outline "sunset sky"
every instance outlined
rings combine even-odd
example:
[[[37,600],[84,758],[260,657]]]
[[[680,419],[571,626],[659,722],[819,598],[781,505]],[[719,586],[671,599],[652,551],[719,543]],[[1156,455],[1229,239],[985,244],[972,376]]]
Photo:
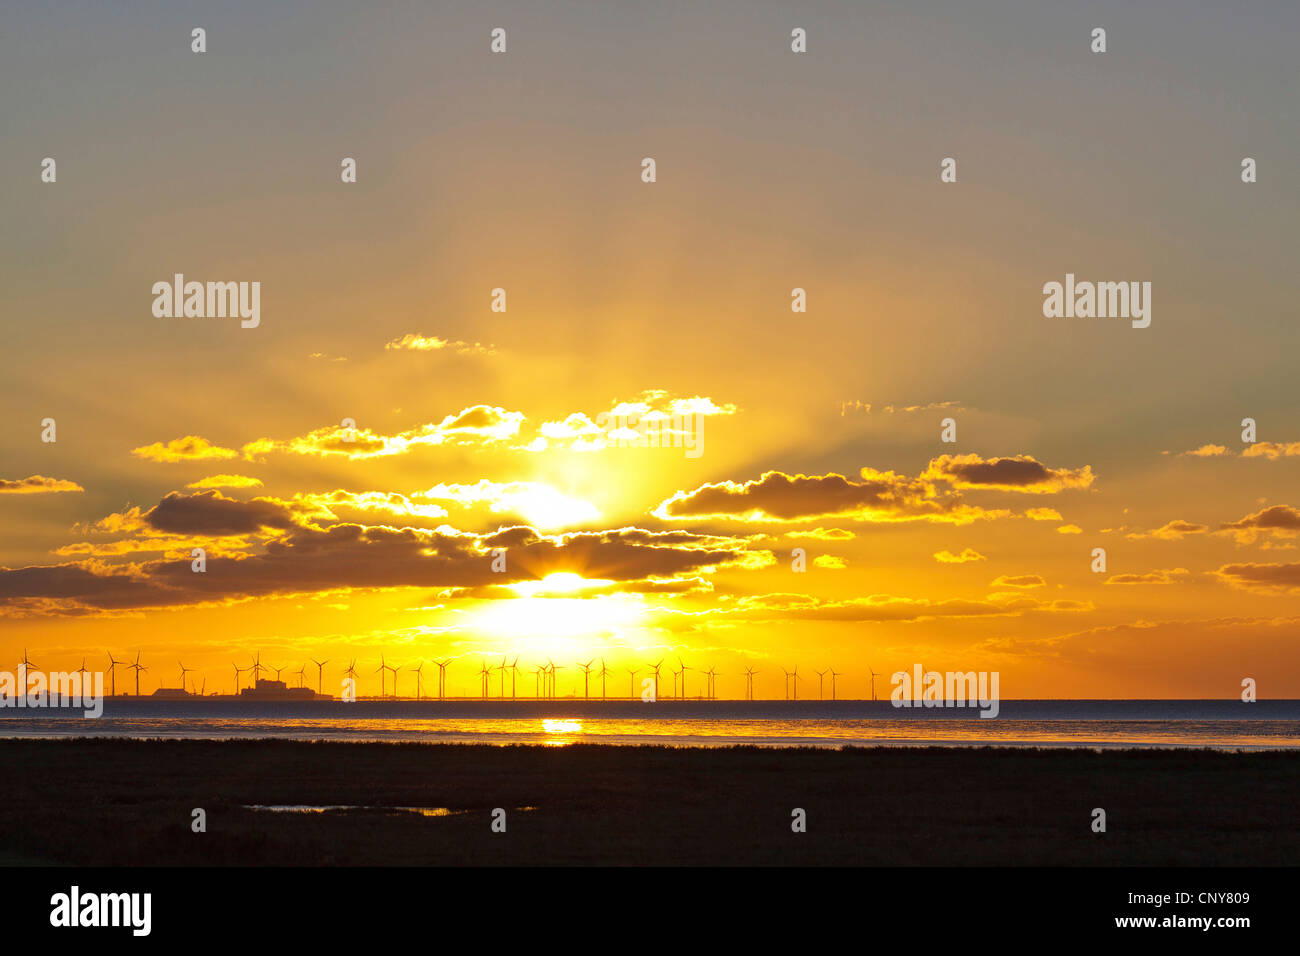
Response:
[[[236,4],[70,5],[7,12],[0,33],[3,339],[0,372],[0,667],[13,670],[24,648],[47,671],[142,654],[145,690],[179,684],[178,658],[223,693],[253,654],[294,671],[310,657],[358,661],[363,695],[379,691],[378,663],[454,657],[448,692],[477,695],[480,659],[562,663],[558,694],[581,693],[576,662],[604,656],[624,694],[630,668],[665,658],[719,671],[719,696],[742,696],[744,667],[758,667],[757,697],[782,697],[781,668],[840,670],[839,696],[870,696],[869,669],[999,670],[1002,697],[1234,697],[1252,676],[1262,697],[1300,697],[1300,404],[1297,400],[1297,10],[1238,16],[1186,4],[1000,4],[979,12],[920,4],[735,4],[595,4]],[[1044,318],[1042,285],[1065,278],[1152,283],[1152,321]],[[226,318],[155,318],[151,287],[180,273],[195,281],[260,281],[261,326]],[[702,413],[702,451],[605,445],[594,423],[617,411]],[[1094,26],[1108,29],[1108,53],[1088,51]],[[507,29],[507,53],[489,52],[489,30]],[[808,53],[790,52],[791,28],[808,30]],[[1242,157],[1258,160],[1259,182],[1240,181]],[[957,159],[957,183],[939,182],[942,158]],[[207,28],[207,53],[190,52],[194,26]],[[340,182],[342,158],[356,158],[358,182]],[[207,572],[190,571],[193,547],[208,549]],[[57,159],[57,182],[40,181],[42,158]],[[807,313],[791,312],[791,289],[807,290]],[[491,549],[506,548],[507,571],[491,571]],[[656,159],[657,182],[641,181],[642,158]],[[956,420],[957,442],[940,441],[942,419]],[[56,419],[57,442],[41,441],[44,418]]]

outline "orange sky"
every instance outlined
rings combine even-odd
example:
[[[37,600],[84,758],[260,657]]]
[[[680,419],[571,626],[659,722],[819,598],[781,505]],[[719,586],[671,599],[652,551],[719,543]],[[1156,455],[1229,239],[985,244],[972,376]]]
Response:
[[[143,654],[145,691],[179,683],[179,659],[223,693],[254,653],[293,673],[311,657],[358,661],[362,694],[377,692],[379,654],[403,666],[453,656],[449,692],[477,695],[481,659],[563,663],[558,694],[579,688],[577,662],[603,656],[625,691],[627,670],[664,657],[719,671],[719,696],[741,696],[745,667],[758,667],[757,696],[782,697],[781,668],[840,670],[840,697],[869,695],[869,669],[1000,670],[1003,697],[1231,697],[1253,676],[1263,697],[1300,697],[1299,425],[1294,398],[1296,196],[1276,175],[1240,183],[1242,155],[1274,173],[1295,166],[1295,130],[1245,125],[1237,105],[1274,101],[1288,60],[1266,35],[1251,36],[1252,75],[1220,74],[1196,31],[1098,63],[1039,21],[939,25],[895,11],[876,24],[812,19],[807,60],[788,53],[785,15],[750,17],[738,33],[713,13],[689,30],[670,17],[601,11],[560,31],[516,10],[509,53],[493,57],[477,22],[440,23],[447,57],[407,57],[428,13],[354,33],[325,31],[330,12],[263,22],[251,7],[218,24],[209,53],[159,52],[167,23],[52,43],[49,22],[19,21],[28,42],[0,59],[0,80],[45,76],[41,109],[20,109],[0,136],[16,160],[1,171],[14,202],[4,262],[6,349],[0,357],[0,664],[12,669],[24,647],[45,670]],[[1153,283],[1153,322],[1044,318],[1042,286],[1065,277]],[[178,273],[197,281],[260,281],[262,322],[154,316],[151,286]],[[701,415],[702,447],[611,447],[600,415]],[[958,182],[939,182],[942,157],[958,158]],[[358,182],[340,183],[340,158],[357,158]],[[39,181],[44,155],[59,160],[57,183]],[[1161,142],[1138,163],[1124,144]],[[641,181],[643,157],[657,159],[657,182]],[[807,290],[807,312],[791,312],[792,289]],[[207,549],[207,571],[190,570],[194,547]],[[43,419],[57,421],[57,442],[41,441]],[[1076,131],[1103,129],[1085,150]]]

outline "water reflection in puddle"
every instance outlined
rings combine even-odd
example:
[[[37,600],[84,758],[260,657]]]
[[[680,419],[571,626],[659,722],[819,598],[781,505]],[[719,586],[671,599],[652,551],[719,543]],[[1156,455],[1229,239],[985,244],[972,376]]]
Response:
[[[455,809],[444,807],[396,807],[353,805],[243,805],[244,808],[258,812],[297,813],[353,812],[412,813],[428,817],[440,817],[470,813],[469,809]],[[511,808],[515,811],[524,812],[535,810],[532,806]]]

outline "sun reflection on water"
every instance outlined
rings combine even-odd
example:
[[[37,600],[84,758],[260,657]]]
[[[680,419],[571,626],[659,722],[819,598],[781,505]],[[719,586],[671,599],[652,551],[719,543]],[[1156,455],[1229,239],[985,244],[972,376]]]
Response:
[[[541,723],[546,734],[551,735],[558,739],[548,739],[545,743],[550,746],[562,746],[572,742],[572,739],[565,739],[566,735],[578,734],[582,732],[582,721],[575,719],[560,719],[544,718]]]

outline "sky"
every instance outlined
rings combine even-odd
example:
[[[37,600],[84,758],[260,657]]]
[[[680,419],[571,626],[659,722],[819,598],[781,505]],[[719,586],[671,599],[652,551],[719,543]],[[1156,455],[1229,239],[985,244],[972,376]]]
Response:
[[[6,11],[0,23],[3,340],[0,374],[0,666],[13,670],[24,651],[47,671],[142,655],[142,690],[179,685],[181,660],[208,691],[229,692],[254,653],[293,674],[310,658],[357,662],[363,695],[378,691],[380,655],[402,667],[449,657],[448,693],[476,695],[481,660],[560,663],[558,694],[581,693],[577,663],[603,658],[625,687],[629,668],[684,660],[693,697],[712,666],[719,696],[739,697],[752,667],[757,697],[783,696],[781,669],[800,668],[800,697],[817,692],[816,670],[837,669],[839,697],[871,695],[870,670],[998,670],[1002,697],[1235,697],[1249,676],[1263,697],[1300,697],[1300,408],[1295,397],[1298,83],[1293,54],[1300,12],[1275,4],[807,3],[578,3],[57,4]],[[1044,284],[1077,280],[1150,283],[1151,322],[1044,316]],[[180,273],[189,281],[259,282],[261,321],[155,315],[153,286]],[[608,415],[700,421],[699,448],[618,446]],[[1106,29],[1107,51],[1091,52],[1093,28]],[[807,52],[791,51],[792,29],[806,30]],[[1242,158],[1256,160],[1257,181],[1242,182]]]

